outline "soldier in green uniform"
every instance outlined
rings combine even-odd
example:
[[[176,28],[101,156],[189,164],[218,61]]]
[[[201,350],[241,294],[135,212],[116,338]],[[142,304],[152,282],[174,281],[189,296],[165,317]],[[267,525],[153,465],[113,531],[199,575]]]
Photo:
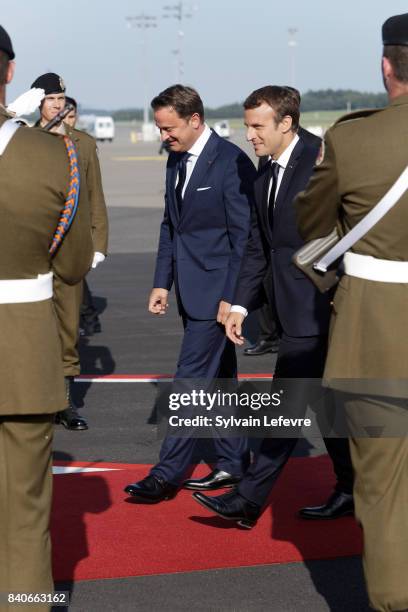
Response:
[[[83,282],[82,300],[80,310],[80,335],[88,336],[101,331],[101,324],[99,318],[97,309],[94,304],[91,291],[86,278]],[[70,104],[73,108],[65,117],[63,121],[72,128],[76,127],[78,116],[78,106],[75,99],[66,95],[65,100],[66,105]],[[105,259],[104,255],[100,253],[99,258],[92,264],[95,269],[99,263]],[[105,235],[107,235],[107,231],[105,231]]]
[[[408,416],[407,408],[408,370],[408,190],[394,207],[346,253],[344,260],[345,271],[334,297],[329,350],[324,377],[327,385],[340,391],[338,396],[347,415],[352,432],[350,442],[356,479],[354,491],[356,515],[362,526],[364,534],[364,569],[370,601],[373,608],[384,612],[408,609]],[[316,169],[307,189],[296,201],[299,231],[306,240],[325,236],[337,225],[342,236],[353,227],[378,203],[408,165],[408,13],[389,18],[383,25],[383,42],[382,73],[389,100],[387,108],[353,114],[345,117],[326,133],[324,160]],[[370,426],[383,433],[383,437],[367,437]]]
[[[63,139],[38,130],[20,127],[15,131],[4,105],[6,84],[13,78],[14,54],[10,39],[4,29],[0,27],[0,141],[7,146],[0,148],[0,252],[0,353],[3,359],[0,374],[0,590],[2,594],[12,592],[37,593],[53,591],[49,526],[52,487],[51,456],[54,414],[66,406],[64,375],[60,356],[61,349],[52,297],[52,275],[57,275],[66,283],[78,283],[88,271],[92,261],[93,251],[87,198],[81,199],[75,217],[59,249],[54,256],[50,254],[50,245],[72,183],[69,160]],[[22,607],[31,610],[49,610],[51,605]],[[16,609],[6,604],[0,609]],[[9,130],[9,138],[4,143],[3,138]]]
[[[73,430],[82,430],[88,427],[84,418],[80,416],[71,398],[70,388],[73,378],[80,373],[78,346],[80,307],[82,298],[82,283],[72,287],[65,283],[60,279],[56,279],[54,289],[54,302],[59,323],[64,371],[67,387],[68,407],[57,416],[57,422],[61,422],[66,428]],[[63,121],[51,130],[56,133],[67,135],[72,139],[77,149],[90,206],[90,220],[94,245],[94,256],[92,268],[105,259],[107,250],[108,232],[108,219],[95,140],[89,135],[70,126]],[[54,73],[47,73],[37,78],[30,87],[44,89],[45,97],[40,106],[40,119],[36,127],[43,127],[65,108],[65,85],[61,77]]]

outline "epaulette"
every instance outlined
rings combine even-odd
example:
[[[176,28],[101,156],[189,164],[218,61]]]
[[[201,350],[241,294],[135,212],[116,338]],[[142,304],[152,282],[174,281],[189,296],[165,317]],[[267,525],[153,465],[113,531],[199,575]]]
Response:
[[[363,109],[349,113],[340,117],[333,125],[337,125],[344,122],[359,119],[368,117],[380,111],[384,110],[384,108],[375,108],[371,109]]]

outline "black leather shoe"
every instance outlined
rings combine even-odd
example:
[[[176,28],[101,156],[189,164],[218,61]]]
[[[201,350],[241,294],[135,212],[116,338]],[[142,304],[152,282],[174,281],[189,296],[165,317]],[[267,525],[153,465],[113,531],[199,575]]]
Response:
[[[323,519],[327,520],[340,518],[341,517],[350,515],[354,515],[354,506],[353,495],[342,492],[334,491],[325,504],[318,506],[302,508],[299,512],[299,517],[306,519],[312,519],[316,520]]]
[[[244,349],[244,355],[249,356],[255,356],[262,355],[268,353],[277,353],[279,346],[279,341],[271,341],[261,340],[254,345],[248,348]]]
[[[101,324],[99,319],[94,319],[88,320],[82,318],[80,326],[80,336],[91,336],[102,331]]]
[[[193,498],[200,504],[211,511],[225,519],[230,520],[237,521],[238,525],[247,529],[251,529],[256,523],[261,511],[260,507],[257,504],[250,502],[234,491],[219,496],[209,497],[201,493],[194,493]]]
[[[55,416],[55,424],[61,424],[67,429],[76,431],[89,429],[86,421],[79,413],[72,399],[71,390],[71,386],[73,383],[73,376],[66,376],[65,381],[66,395],[67,407],[65,410],[58,412]]]
[[[158,476],[154,475],[149,475],[142,480],[138,482],[130,484],[123,490],[129,495],[145,503],[155,503],[170,499],[175,496],[178,487],[167,482]]]
[[[214,470],[208,475],[200,479],[194,479],[186,480],[182,485],[185,489],[201,491],[210,490],[214,490],[222,488],[230,488],[236,485],[241,479],[241,477],[234,477],[230,474],[224,471],[218,470]]]
[[[67,429],[76,431],[88,429],[88,425],[85,419],[79,414],[75,408],[71,407],[63,411],[56,413],[55,418],[55,424],[61,424]]]

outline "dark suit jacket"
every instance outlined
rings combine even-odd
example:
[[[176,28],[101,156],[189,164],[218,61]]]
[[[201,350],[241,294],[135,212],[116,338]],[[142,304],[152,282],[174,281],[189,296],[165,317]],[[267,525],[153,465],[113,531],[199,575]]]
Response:
[[[258,308],[264,301],[262,282],[269,263],[272,270],[272,285],[271,292],[276,313],[283,330],[287,335],[297,337],[313,336],[327,333],[330,313],[330,298],[319,293],[309,279],[292,264],[292,256],[304,243],[297,230],[293,201],[298,193],[305,188],[310,178],[321,143],[320,139],[308,133],[307,141],[300,131],[300,138],[293,151],[282,179],[275,204],[273,226],[271,230],[268,220],[266,195],[268,187],[266,178],[268,165],[260,166],[254,187],[255,203],[251,227],[251,232],[242,266],[234,302],[251,310]]]
[[[220,300],[232,303],[243,255],[249,233],[251,204],[253,199],[253,183],[256,176],[256,170],[247,155],[235,145],[221,138],[213,132],[198,159],[185,192],[181,217],[178,210],[175,194],[175,187],[179,154],[170,153],[167,165],[166,180],[165,211],[161,227],[154,283],[154,287],[170,289],[174,281],[180,310],[186,312],[189,317],[201,320],[208,320],[216,317]]]

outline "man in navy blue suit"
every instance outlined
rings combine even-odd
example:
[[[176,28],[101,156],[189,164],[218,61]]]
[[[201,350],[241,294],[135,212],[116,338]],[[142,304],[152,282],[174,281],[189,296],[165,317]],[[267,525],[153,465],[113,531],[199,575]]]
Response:
[[[233,379],[236,375],[236,360],[234,344],[226,338],[223,325],[229,313],[249,232],[252,191],[256,170],[247,155],[235,145],[221,138],[205,124],[203,104],[197,92],[189,87],[174,84],[151,101],[156,124],[160,130],[162,140],[167,143],[170,150],[166,173],[165,211],[161,228],[153,290],[149,300],[149,312],[163,316],[167,308],[168,294],[174,283],[178,306],[184,328],[184,334],[174,383],[189,379],[209,382],[215,379]],[[127,486],[124,491],[141,501],[158,502],[173,496],[181,484],[191,462],[196,441],[193,437],[177,437],[168,435],[163,441],[159,461],[142,481]],[[185,481],[184,488],[208,490],[237,484],[247,466],[248,455],[246,438],[220,438],[215,431],[214,440],[217,462],[214,470],[204,479]]]
[[[319,293],[309,279],[293,265],[291,256],[304,244],[297,230],[293,201],[297,194],[307,186],[321,145],[320,139],[299,127],[300,94],[292,87],[267,86],[253,92],[244,103],[247,139],[252,142],[257,156],[269,156],[269,161],[260,168],[254,185],[255,201],[251,231],[232,309],[226,324],[227,335],[235,344],[242,345],[241,325],[248,311],[257,308],[262,301],[262,284],[269,264],[273,270],[268,289],[269,297],[280,332],[280,341],[274,379],[318,379],[322,377],[327,349],[327,340],[330,311],[330,297]],[[297,438],[265,438],[253,463],[239,484],[235,492],[209,498],[200,493],[194,494],[195,500],[226,519],[237,520],[242,526],[251,527],[258,517],[275,482],[297,443]],[[353,513],[352,468],[347,439],[325,438],[326,447],[332,460],[338,483],[327,503],[320,506],[305,508],[299,513],[304,519],[332,519]],[[296,407],[300,417],[307,406],[303,388]]]

